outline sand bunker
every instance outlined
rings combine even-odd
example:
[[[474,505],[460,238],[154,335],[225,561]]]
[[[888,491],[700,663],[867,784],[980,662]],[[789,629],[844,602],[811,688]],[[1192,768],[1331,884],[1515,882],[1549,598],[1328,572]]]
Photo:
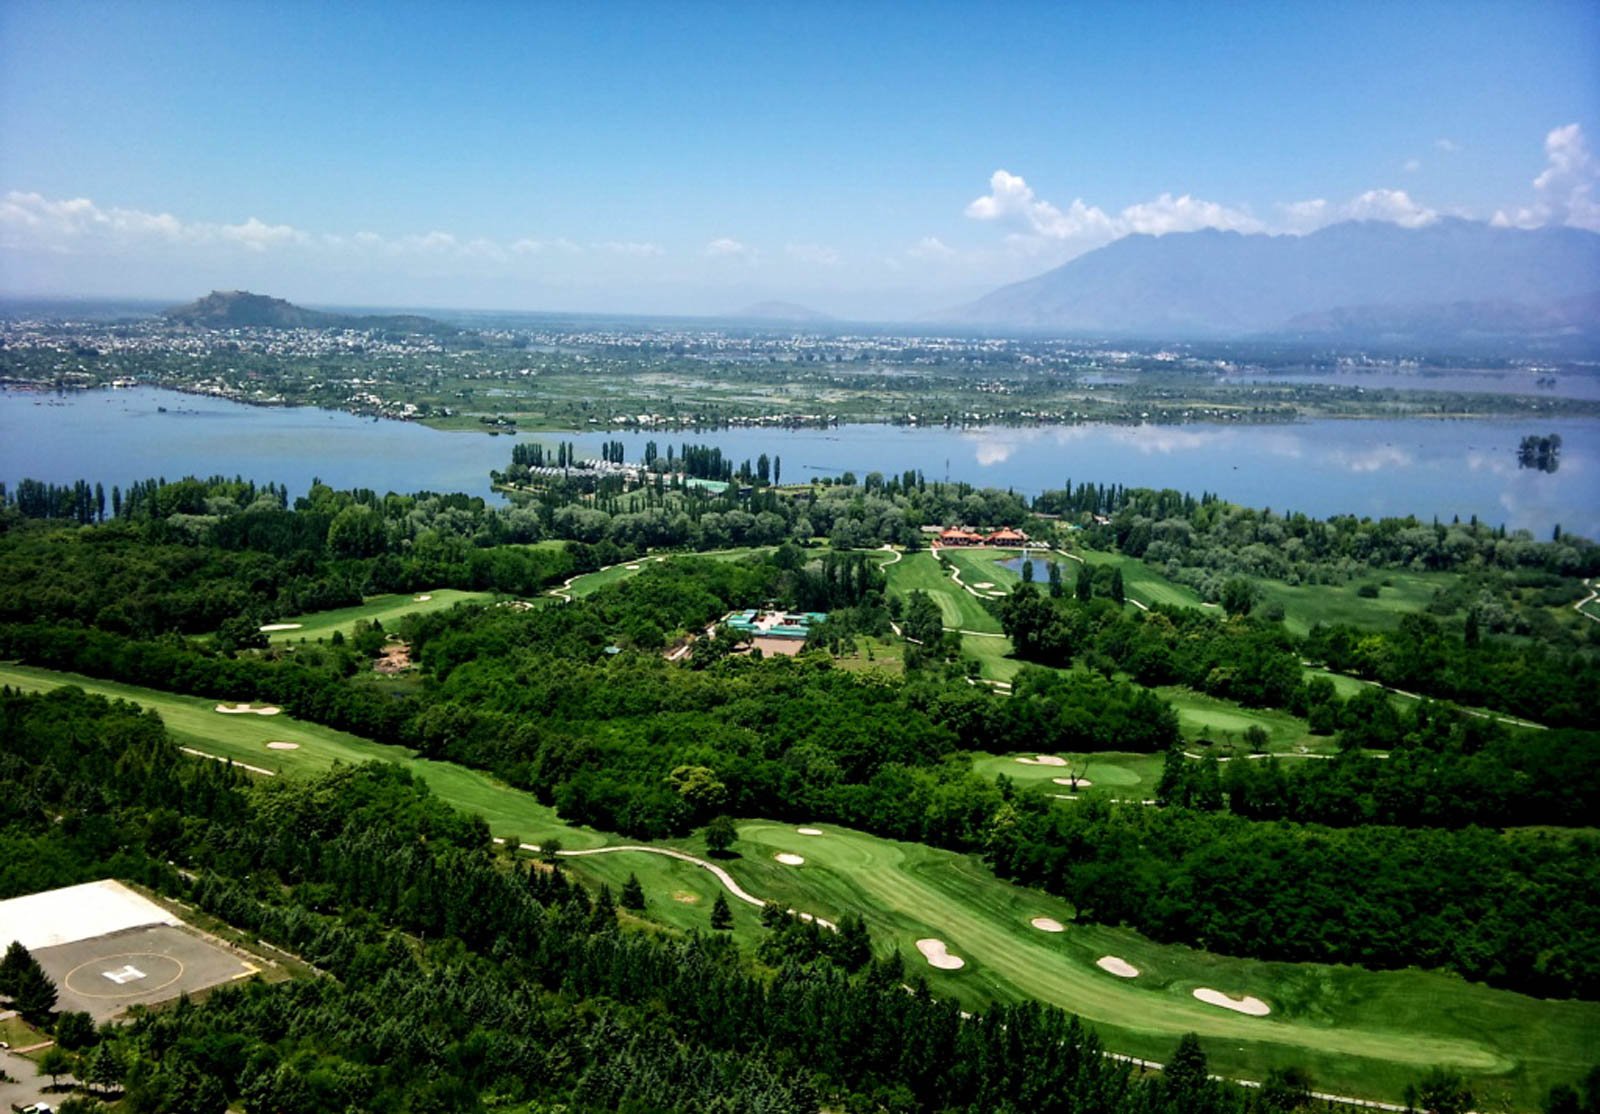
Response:
[[[801,827],[796,829],[799,834],[809,836],[819,836],[823,834],[822,830],[814,827]]]
[[[994,587],[993,582],[978,582],[973,586],[978,589],[989,589]]]
[[[258,630],[265,633],[301,629],[303,624],[297,623],[271,623],[259,627]]]
[[[1194,989],[1193,994],[1195,998],[1205,1003],[1253,1016],[1267,1016],[1270,1012],[1270,1007],[1260,999],[1252,996],[1246,996],[1236,999],[1222,992],[1209,988]]]
[[[281,709],[275,706],[263,706],[259,708],[247,703],[241,703],[233,705],[217,704],[214,709],[217,713],[228,714],[253,714],[270,716],[279,714]]]
[[[927,938],[916,941],[916,946],[930,966],[943,970],[956,970],[965,966],[965,959],[949,953],[944,942],[935,938]]]
[[[1070,787],[1085,788],[1092,786],[1093,782],[1085,778],[1056,777],[1051,780],[1056,784]]]
[[[1022,756],[1015,759],[1019,763],[1029,765],[1058,766],[1067,766],[1067,761],[1063,758],[1052,755],[1039,755],[1035,757]]]
[[[425,602],[429,601],[433,598],[431,594],[419,594],[414,597],[414,602]]]
[[[1065,927],[1061,922],[1049,917],[1035,917],[1030,922],[1033,927],[1044,932],[1055,933],[1063,932]]]
[[[300,749],[300,744],[289,741],[270,741],[265,744],[268,749],[282,751],[290,751]]]
[[[1124,978],[1133,978],[1139,975],[1139,970],[1119,957],[1111,956],[1104,956],[1096,961],[1097,966],[1108,973]]]
[[[629,564],[625,566],[627,570],[638,570],[640,567],[640,565],[635,563],[636,564]]]
[[[802,864],[806,861],[803,857],[797,854],[789,853],[777,853],[774,857],[776,861],[785,865],[797,866]]]

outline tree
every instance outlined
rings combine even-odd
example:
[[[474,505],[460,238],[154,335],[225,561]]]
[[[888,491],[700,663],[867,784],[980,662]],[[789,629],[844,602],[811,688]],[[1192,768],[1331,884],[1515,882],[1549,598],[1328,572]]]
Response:
[[[702,816],[723,804],[726,799],[726,786],[709,767],[695,765],[681,765],[672,770],[667,780],[695,816]],[[717,637],[720,642],[725,628],[719,628]],[[700,645],[704,645],[706,640],[701,640]]]
[[[96,1036],[95,1026],[91,1017],[86,1011],[68,1011],[60,1014],[56,1020],[54,1034],[57,1044],[69,1051],[79,1051],[94,1043]]]
[[[73,1057],[65,1050],[58,1046],[52,1046],[41,1054],[37,1063],[38,1074],[50,1076],[52,1090],[59,1086],[59,1077],[71,1073],[73,1066]]]
[[[36,1023],[43,1023],[54,1009],[57,1001],[57,988],[29,951],[18,941],[13,941],[0,965],[0,991],[11,998],[14,1006],[24,1017]]]
[[[906,597],[905,616],[902,626],[905,638],[931,647],[938,642],[943,633],[942,617],[939,607],[925,591],[913,590]]]
[[[710,920],[711,929],[719,931],[731,930],[733,923],[731,911],[723,894],[719,891],[711,909]]]
[[[1076,576],[1074,590],[1076,600],[1081,603],[1090,602],[1093,593],[1091,573],[1087,563],[1080,563]]]
[[[1234,577],[1226,581],[1222,586],[1220,602],[1229,617],[1238,617],[1248,615],[1255,603],[1255,590],[1250,581],[1241,577]]]
[[[1461,1075],[1442,1068],[1433,1068],[1422,1080],[1418,1086],[1418,1104],[1420,1109],[1428,1114],[1465,1114],[1472,1109],[1475,1099],[1474,1095]]]
[[[1308,1074],[1298,1067],[1291,1066],[1284,1068],[1275,1068],[1268,1071],[1260,1092],[1261,1106],[1274,1114],[1290,1114],[1295,1111],[1309,1108],[1313,1102],[1312,1081]]]
[[[1176,1108],[1182,1110],[1195,1109],[1194,1100],[1205,1090],[1208,1083],[1208,1061],[1197,1035],[1191,1032],[1184,1035],[1166,1064],[1164,1071],[1164,1080],[1168,1093],[1177,1100]]]
[[[1062,598],[1063,593],[1063,583],[1059,562],[1051,561],[1048,566],[1048,589],[1050,597],[1054,599]]]
[[[726,854],[737,838],[737,831],[731,818],[725,815],[718,815],[706,825],[704,833],[707,846],[712,853],[719,856]]]
[[[1121,567],[1115,567],[1112,573],[1109,590],[1109,597],[1118,604],[1125,603],[1125,592],[1124,577]]]
[[[646,900],[640,883],[635,874],[630,873],[623,885],[620,892],[620,902],[623,908],[635,911],[643,910],[646,906]]]
[[[103,1093],[114,1089],[122,1083],[126,1073],[126,1065],[116,1046],[109,1042],[102,1042],[89,1050],[84,1058],[82,1069],[83,1082]]]

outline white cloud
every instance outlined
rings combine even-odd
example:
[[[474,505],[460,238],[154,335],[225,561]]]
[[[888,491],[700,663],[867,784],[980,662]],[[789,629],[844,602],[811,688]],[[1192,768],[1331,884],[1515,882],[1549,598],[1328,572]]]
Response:
[[[1420,159],[1416,158],[1411,158],[1406,160],[1401,169],[1406,173],[1415,173],[1421,170],[1422,164]]]
[[[1394,223],[1407,228],[1421,227],[1438,219],[1437,212],[1417,203],[1404,190],[1374,189],[1359,195],[1342,207],[1339,219],[1383,221]]]
[[[1071,241],[1091,246],[1136,233],[1155,235],[1206,228],[1217,228],[1241,231],[1263,231],[1263,224],[1247,212],[1187,195],[1175,197],[1167,192],[1148,202],[1131,205],[1114,215],[1077,197],[1063,209],[1038,197],[1023,178],[1000,168],[991,176],[989,193],[970,202],[964,212],[971,219],[1002,224],[1012,229],[1006,240],[1014,250],[1026,253],[1041,251],[1052,241]]]
[[[1276,230],[1297,234],[1305,234],[1337,222],[1352,220],[1386,221],[1410,228],[1421,227],[1438,219],[1438,212],[1414,201],[1405,190],[1373,189],[1342,203],[1334,203],[1321,198],[1283,204],[1277,207],[1280,218]]]
[[[616,255],[638,258],[660,256],[664,254],[664,250],[658,245],[648,242],[616,241],[607,241],[594,245],[599,250]]]
[[[1108,239],[1114,235],[1109,217],[1099,208],[1085,205],[1081,199],[1074,200],[1065,212],[1050,203],[1037,198],[1024,179],[999,168],[990,177],[990,193],[971,201],[965,210],[967,216],[975,220],[1001,222],[1047,239],[1067,239],[1098,236]]]
[[[1510,207],[1496,212],[1492,223],[1505,227],[1531,228],[1546,225],[1562,225],[1600,231],[1600,201],[1596,197],[1596,185],[1600,178],[1600,164],[1590,150],[1580,124],[1573,123],[1550,130],[1545,139],[1546,166],[1532,183],[1537,198],[1531,205]]]
[[[720,237],[710,241],[704,248],[704,254],[711,257],[730,258],[748,260],[753,260],[756,255],[755,249],[735,239],[727,237]]]
[[[1440,137],[1434,141],[1434,145],[1437,150],[1447,153],[1454,153],[1461,150],[1460,145],[1455,141],[1447,137]]]
[[[841,261],[840,252],[835,248],[824,245],[804,243],[792,243],[785,246],[785,251],[787,255],[801,262],[824,266],[835,266]]]
[[[956,251],[934,236],[925,236],[907,250],[907,255],[921,260],[943,260],[952,258],[957,255]]]
[[[217,233],[222,239],[239,244],[253,251],[264,251],[270,247],[311,242],[309,235],[288,225],[269,225],[251,216],[242,224],[217,226]]]
[[[1166,193],[1152,201],[1134,205],[1123,209],[1116,223],[1132,232],[1160,235],[1170,232],[1192,231],[1205,228],[1213,228],[1246,232],[1258,232],[1264,229],[1262,223],[1245,211],[1194,198],[1188,194],[1175,198]]]

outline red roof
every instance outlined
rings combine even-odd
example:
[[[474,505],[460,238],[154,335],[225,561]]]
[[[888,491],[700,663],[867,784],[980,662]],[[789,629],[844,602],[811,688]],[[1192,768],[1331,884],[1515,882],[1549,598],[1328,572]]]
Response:
[[[1022,532],[1008,527],[991,533],[986,540],[990,542],[1023,542],[1028,540],[1028,536]]]

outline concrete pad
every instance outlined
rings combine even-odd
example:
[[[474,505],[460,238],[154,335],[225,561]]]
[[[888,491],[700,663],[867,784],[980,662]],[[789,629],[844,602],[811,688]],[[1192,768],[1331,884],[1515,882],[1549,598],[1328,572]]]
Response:
[[[58,1009],[87,1011],[99,1022],[113,1019],[134,1004],[152,1005],[253,975],[259,969],[233,953],[194,934],[164,923],[135,928],[34,951],[34,956],[56,984],[59,992]]]
[[[16,940],[33,952],[132,928],[157,924],[174,925],[181,923],[175,915],[112,879],[23,896],[0,902],[0,951]]]

